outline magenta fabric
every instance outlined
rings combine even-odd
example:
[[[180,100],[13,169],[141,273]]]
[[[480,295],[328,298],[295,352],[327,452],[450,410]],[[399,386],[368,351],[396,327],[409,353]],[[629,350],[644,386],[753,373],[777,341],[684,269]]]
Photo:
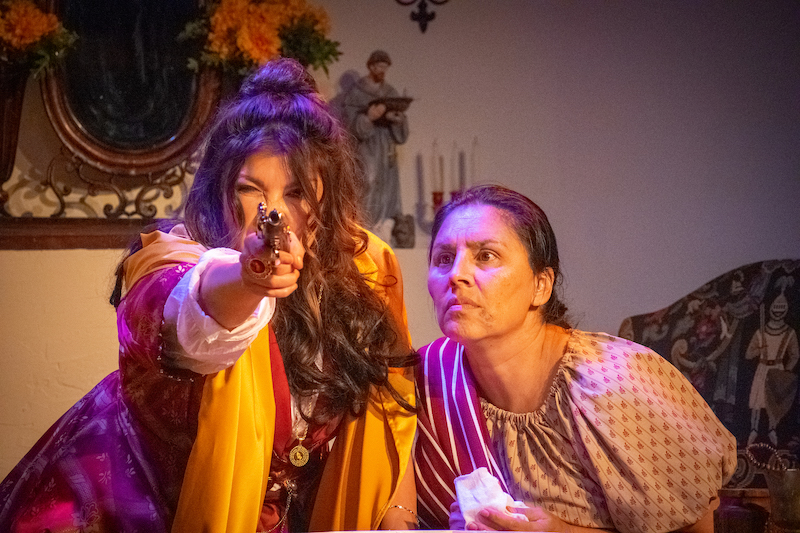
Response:
[[[498,466],[491,454],[486,422],[481,410],[473,379],[467,365],[460,364],[464,347],[445,336],[420,350],[423,362],[417,367],[416,376],[418,395],[418,431],[414,455],[418,496],[418,513],[422,523],[427,529],[448,530],[449,505],[455,500],[454,481],[457,476],[467,474],[480,467],[486,467],[492,475],[498,478],[504,491],[508,491]]]
[[[74,532],[157,533],[170,531],[187,463],[197,432],[197,422],[205,377],[170,365],[171,355],[163,351],[162,335],[163,309],[170,292],[194,264],[185,263],[149,274],[136,283],[118,307],[119,369],[105,378],[67,412],[47,431],[0,485],[0,533],[70,533]],[[297,442],[291,431],[291,397],[281,354],[274,333],[270,329],[270,351],[276,409],[276,423],[271,477],[276,481],[296,479],[298,486],[308,487],[317,482],[325,446],[335,432],[340,419],[335,419],[323,427],[311,427],[304,444],[312,453],[312,461],[300,470],[288,462],[288,452]],[[259,525],[260,529],[270,529],[282,518],[285,508],[285,490],[268,494]],[[296,497],[290,523],[302,523],[304,508],[310,499]]]
[[[196,432],[197,413],[204,380],[202,376],[185,372],[163,373],[159,360],[161,343],[160,335],[164,303],[171,290],[192,265],[184,264],[150,274],[137,283],[118,308],[119,358],[120,369],[107,376],[51,427],[0,485],[0,531],[17,533],[90,531],[97,532],[164,532],[170,529],[186,463]]]

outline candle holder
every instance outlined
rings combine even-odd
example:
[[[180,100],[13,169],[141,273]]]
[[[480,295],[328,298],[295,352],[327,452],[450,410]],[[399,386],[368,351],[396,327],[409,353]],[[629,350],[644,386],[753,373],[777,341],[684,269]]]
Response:
[[[421,230],[429,235],[430,235],[433,224],[433,220],[437,212],[444,204],[444,195],[443,191],[433,191],[431,194],[431,203],[424,201],[422,195],[419,196],[419,200],[416,207],[417,209],[417,223]]]
[[[443,191],[432,191],[432,200],[434,212],[435,213],[443,206],[444,195]]]

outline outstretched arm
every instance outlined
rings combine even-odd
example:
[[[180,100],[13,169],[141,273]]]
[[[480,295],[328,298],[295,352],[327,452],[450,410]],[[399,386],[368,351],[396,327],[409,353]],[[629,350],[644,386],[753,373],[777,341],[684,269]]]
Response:
[[[299,241],[293,234],[289,242],[291,251],[280,251],[280,264],[274,267],[272,274],[261,279],[249,274],[244,263],[253,258],[261,258],[264,263],[269,261],[269,253],[263,241],[253,232],[246,237],[240,263],[218,263],[210,265],[201,277],[200,288],[200,304],[204,311],[222,326],[230,330],[243,323],[253,312],[264,297],[286,297],[297,288],[297,281],[302,264],[303,248]]]

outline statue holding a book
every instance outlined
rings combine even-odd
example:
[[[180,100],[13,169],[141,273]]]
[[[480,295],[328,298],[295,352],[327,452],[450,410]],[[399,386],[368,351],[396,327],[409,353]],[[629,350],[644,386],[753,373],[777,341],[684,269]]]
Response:
[[[405,143],[408,137],[408,122],[405,113],[412,98],[401,97],[395,88],[385,81],[386,72],[391,64],[391,59],[386,51],[376,50],[370,56],[367,62],[369,73],[358,80],[345,96],[344,103],[345,118],[347,126],[357,139],[360,159],[365,168],[368,185],[365,201],[368,222],[372,229],[376,229],[388,220],[398,220],[402,215],[399,175],[397,163],[396,146]]]

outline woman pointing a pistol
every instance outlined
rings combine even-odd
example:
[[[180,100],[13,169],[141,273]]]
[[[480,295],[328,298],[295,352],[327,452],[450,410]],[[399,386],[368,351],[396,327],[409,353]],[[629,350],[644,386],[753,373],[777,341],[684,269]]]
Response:
[[[361,179],[350,142],[302,67],[289,59],[269,63],[245,82],[237,97],[223,108],[211,128],[181,223],[142,235],[118,269],[119,283],[112,300],[117,307],[121,366],[57,421],[0,486],[0,531],[289,531],[409,528],[416,524],[413,476],[406,475],[416,423],[409,340],[398,263],[388,246],[362,228],[358,207]],[[273,240],[258,228],[261,214],[276,211],[283,249],[273,250]]]

